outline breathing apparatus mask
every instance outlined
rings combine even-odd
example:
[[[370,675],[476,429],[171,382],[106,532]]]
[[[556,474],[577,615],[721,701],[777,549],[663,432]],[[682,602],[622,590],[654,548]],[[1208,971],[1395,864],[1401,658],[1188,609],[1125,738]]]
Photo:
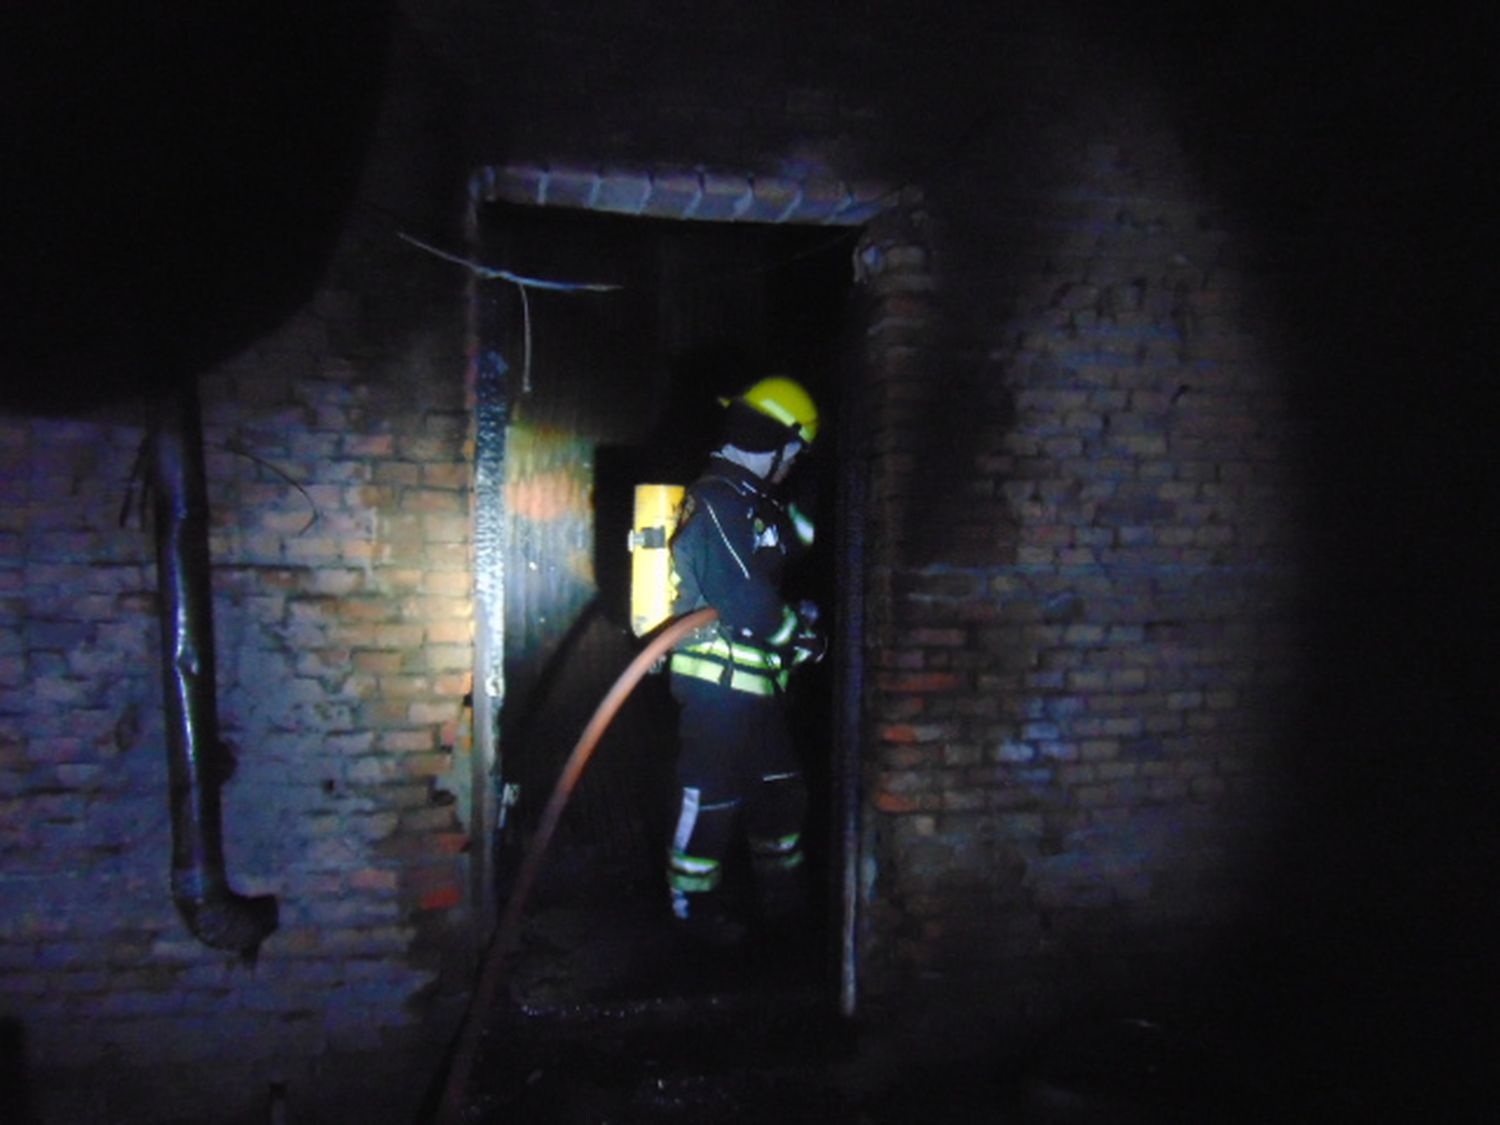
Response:
[[[769,454],[771,458],[763,475],[770,481],[778,481],[793,458],[812,445],[818,430],[819,418],[816,406],[804,388],[796,382],[784,376],[772,376],[759,381],[734,398],[721,400],[726,408],[723,430],[724,443],[750,454]]]

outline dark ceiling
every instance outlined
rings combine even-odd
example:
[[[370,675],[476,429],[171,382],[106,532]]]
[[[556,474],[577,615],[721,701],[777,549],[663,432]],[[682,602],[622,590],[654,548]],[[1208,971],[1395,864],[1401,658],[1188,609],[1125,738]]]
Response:
[[[867,108],[860,145],[900,142],[891,182],[923,171],[935,138],[971,137],[988,119],[963,107],[990,103],[990,118],[1044,112],[1007,71],[1032,65],[1005,45],[1028,26],[1020,13],[1066,11],[1069,34],[1100,58],[1126,59],[1170,95],[1198,160],[1239,203],[1320,234],[1308,257],[1309,296],[1343,323],[1368,313],[1381,333],[1422,355],[1421,342],[1473,344],[1475,289],[1455,285],[1466,249],[1460,189],[1477,182],[1476,147],[1488,131],[1472,65],[1495,21],[1477,8],[1458,19],[1387,29],[1307,16],[1297,23],[1245,13],[1209,17],[1185,5],[996,5],[956,0],[941,15],[898,0],[856,0],[811,8],[767,0],[765,41],[734,75],[696,59],[704,41],[724,45],[743,12],[665,0],[558,0],[487,4],[464,0],[223,0],[207,6],[148,0],[133,4],[8,4],[0,31],[0,405],[30,411],[72,410],[130,396],[213,362],[274,326],[310,296],[350,207],[391,64],[393,38],[417,49],[471,101],[446,115],[475,114],[486,160],[594,127],[609,134],[588,142],[616,154],[656,139],[653,107],[694,92],[680,84],[700,80],[732,92],[755,80],[762,65],[797,98],[829,82]],[[654,43],[664,22],[678,55],[638,54]],[[595,44],[599,58],[578,56],[575,43]],[[714,143],[737,144],[738,126]],[[816,24],[822,40],[798,32]]]
[[[5,406],[37,411],[72,410],[140,393],[212,361],[272,326],[309,295],[331,248],[355,185],[379,100],[388,46],[389,12],[382,3],[340,4],[228,1],[205,6],[162,2],[124,5],[13,5],[5,16],[0,166],[5,169],[0,364]]]

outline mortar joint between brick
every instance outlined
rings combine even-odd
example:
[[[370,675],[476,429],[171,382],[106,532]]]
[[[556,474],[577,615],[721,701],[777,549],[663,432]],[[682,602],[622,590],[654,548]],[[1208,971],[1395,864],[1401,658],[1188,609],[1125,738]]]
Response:
[[[847,225],[841,221],[842,215],[853,207],[856,201],[853,193],[847,182],[839,181],[839,189],[842,194],[842,198],[831,210],[823,221],[823,225]]]
[[[692,218],[701,206],[706,194],[703,175],[701,171],[694,174],[695,186],[695,192],[693,198],[681,212],[681,217],[685,219]]]
[[[791,201],[773,221],[778,224],[783,224],[789,221],[801,206],[805,196],[805,185],[799,181],[795,185],[795,192]]]
[[[744,184],[744,190],[733,206],[731,213],[731,219],[741,219],[754,203],[753,177],[747,177]]]

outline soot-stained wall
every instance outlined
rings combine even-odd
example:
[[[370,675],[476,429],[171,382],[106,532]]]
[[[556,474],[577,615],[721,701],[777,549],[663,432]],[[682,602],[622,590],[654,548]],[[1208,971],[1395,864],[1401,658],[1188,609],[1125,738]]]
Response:
[[[834,654],[863,674],[858,745],[861,998],[872,1004],[934,988],[1009,1016],[1036,1016],[1116,993],[1297,963],[1341,997],[1384,977],[1390,949],[1430,968],[1465,950],[1448,867],[1481,820],[1411,749],[1464,734],[1461,649],[1423,551],[1451,529],[1427,481],[1460,479],[1462,401],[1407,373],[1450,269],[1426,270],[1456,203],[1437,178],[1447,166],[1409,77],[1436,42],[1419,34],[1370,53],[1326,29],[1249,24],[1224,37],[1201,21],[952,4],[915,19],[899,5],[411,5],[402,5],[382,115],[337,246],[284,318],[203,362],[222,725],[235,768],[223,785],[229,873],[240,891],[278,895],[283,923],[250,967],[194,944],[171,909],[153,566],[146,532],[121,515],[146,413],[129,397],[69,415],[6,412],[0,570],[7,629],[0,638],[0,1011],[40,1120],[118,1120],[132,1113],[258,1112],[271,1083],[285,1083],[315,1117],[317,1099],[402,1116],[449,1028],[486,888],[470,879],[476,824],[465,699],[472,685],[471,431],[462,271],[397,239],[402,230],[458,250],[468,175],[482,165],[554,169],[582,180],[616,165],[686,184],[879,184],[891,194],[849,258],[855,293],[839,388],[864,558],[858,649]],[[537,561],[586,583],[582,538]],[[566,472],[558,494],[511,497],[533,514],[585,487]],[[151,279],[112,260],[91,264],[127,286]],[[1460,298],[1437,335],[1463,342]],[[1369,1026],[1404,1027],[1399,1001]],[[1424,92],[1459,73],[1429,64]],[[22,354],[7,379],[38,379]]]
[[[563,31],[531,12],[513,16],[514,69],[493,76],[494,87],[528,107],[494,143],[537,171],[534,204],[657,213],[657,195],[702,196],[701,206],[743,215],[790,185],[783,214],[795,215],[798,184],[881,177],[886,195],[849,260],[860,294],[841,405],[850,412],[866,554],[863,649],[843,654],[864,671],[863,738],[854,760],[865,803],[860,971],[872,992],[911,979],[970,982],[1030,966],[1010,992],[1023,1005],[1061,980],[1082,992],[1123,976],[1118,962],[1203,951],[1263,906],[1294,784],[1288,769],[1304,635],[1306,481],[1287,342],[1273,300],[1275,255],[1289,251],[1193,153],[1177,88],[1132,41],[1086,21],[1034,19],[1004,25],[958,13],[897,41],[869,33],[874,21],[843,37],[787,14],[782,34],[810,36],[832,97],[814,98],[775,66],[757,72],[762,84],[709,81],[712,63],[743,27],[703,27],[692,57],[629,95],[659,111],[618,137],[574,109],[569,96],[529,100],[519,75],[555,70],[603,105],[639,77],[619,50],[596,57],[586,28]],[[744,105],[746,127],[715,140],[707,126],[726,104]],[[660,26],[644,17],[639,27],[608,25],[619,43]],[[715,175],[734,161],[760,179]]]
[[[49,145],[38,134],[32,168],[116,180],[113,193],[56,182],[45,221],[57,259],[29,280],[54,301],[46,317],[7,322],[0,583],[5,586],[0,681],[0,1018],[5,1024],[5,1117],[25,1121],[264,1120],[275,1089],[295,1113],[323,1120],[411,1120],[453,1025],[476,945],[469,858],[466,698],[472,673],[469,456],[461,277],[396,239],[392,212],[433,238],[458,229],[463,167],[444,112],[443,80],[388,35],[375,5],[308,63],[293,51],[255,63],[264,36],[317,35],[318,21],[224,14],[215,42],[271,88],[237,88],[239,115],[225,120],[174,104],[149,115],[158,86],[176,89],[179,48],[216,29],[170,19],[148,30],[53,25],[40,57],[61,43],[97,50],[96,83],[73,90]],[[251,964],[197,942],[174,910],[156,565],[139,455],[159,389],[187,376],[198,380],[203,406],[219,747],[210,747],[210,781],[222,785],[225,863],[235,891],[276,896],[280,923]],[[341,143],[309,145],[272,99],[342,76],[339,95],[296,108]],[[354,88],[339,59],[368,49],[376,80]],[[110,98],[138,97],[143,116],[122,120]],[[89,144],[103,163],[84,169]],[[324,65],[317,81],[297,68]]]

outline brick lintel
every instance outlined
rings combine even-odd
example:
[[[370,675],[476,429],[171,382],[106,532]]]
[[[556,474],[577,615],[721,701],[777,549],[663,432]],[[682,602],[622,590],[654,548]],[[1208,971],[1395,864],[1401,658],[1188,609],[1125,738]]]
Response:
[[[601,212],[667,219],[856,226],[866,223],[896,204],[896,193],[880,184],[718,172],[682,167],[625,168],[593,168],[565,164],[547,165],[522,163],[500,166],[486,165],[474,172],[469,193],[474,202],[502,202],[525,205],[571,207]]]

